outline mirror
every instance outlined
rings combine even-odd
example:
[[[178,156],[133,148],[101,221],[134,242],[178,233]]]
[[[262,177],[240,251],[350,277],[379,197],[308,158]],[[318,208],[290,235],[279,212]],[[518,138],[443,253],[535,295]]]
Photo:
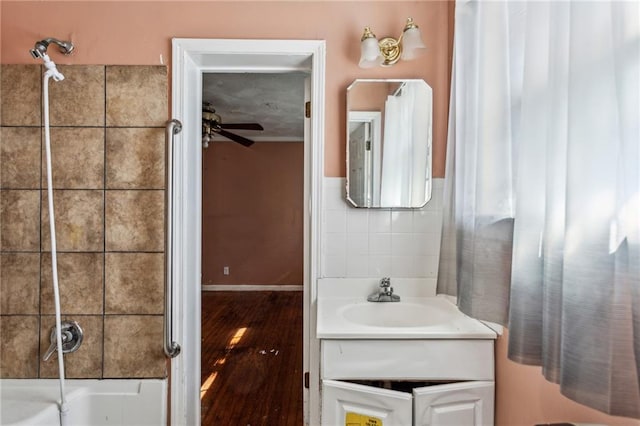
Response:
[[[432,132],[432,89],[424,80],[384,80],[358,79],[347,88],[347,198],[355,207],[368,208],[419,208],[425,206],[431,196]]]

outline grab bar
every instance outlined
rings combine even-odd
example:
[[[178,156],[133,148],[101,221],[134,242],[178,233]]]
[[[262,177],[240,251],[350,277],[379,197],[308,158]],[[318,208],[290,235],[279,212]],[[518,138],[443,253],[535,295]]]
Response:
[[[172,274],[173,252],[173,244],[172,237],[173,229],[172,225],[173,207],[173,196],[172,192],[173,182],[173,158],[174,136],[182,131],[182,123],[174,118],[166,123],[166,130],[165,151],[166,155],[165,168],[165,221],[166,225],[165,240],[165,274],[165,297],[164,320],[164,352],[168,358],[173,358],[180,354],[181,350],[180,345],[173,340],[173,278]]]

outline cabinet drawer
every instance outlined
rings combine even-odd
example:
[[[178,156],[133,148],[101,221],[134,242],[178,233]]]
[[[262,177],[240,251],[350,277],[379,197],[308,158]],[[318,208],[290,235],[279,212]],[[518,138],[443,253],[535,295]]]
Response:
[[[321,340],[321,375],[323,379],[341,379],[346,380],[367,379],[414,380],[494,380],[494,357],[493,340],[488,339],[459,340]]]

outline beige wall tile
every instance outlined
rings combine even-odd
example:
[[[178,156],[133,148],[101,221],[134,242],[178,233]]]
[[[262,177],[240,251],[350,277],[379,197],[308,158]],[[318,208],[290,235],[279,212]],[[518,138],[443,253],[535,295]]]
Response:
[[[63,82],[50,82],[50,109],[57,234],[58,266],[63,317],[78,321],[86,334],[80,351],[65,355],[67,378],[103,378],[103,355],[106,378],[166,377],[166,361],[162,350],[164,283],[164,125],[168,115],[167,70],[165,66],[108,66],[62,65],[58,67],[65,77]],[[46,167],[41,126],[41,66],[1,65],[0,125],[22,127],[0,128],[0,250],[36,253],[1,253],[0,262],[0,377],[58,377],[55,357],[45,364],[38,359],[49,346],[50,327],[54,324],[53,292],[51,280],[51,255],[40,250],[50,250],[48,209],[46,190]],[[153,253],[105,253],[105,237],[108,250],[157,252]],[[105,295],[105,261],[107,269],[108,291]],[[131,127],[104,129],[105,120],[113,127]],[[106,308],[109,313],[134,315],[102,315]]]
[[[0,316],[0,378],[38,378],[38,316]]]
[[[0,255],[0,314],[6,315],[13,314],[39,314],[40,253],[4,253]]]
[[[40,237],[40,190],[0,190],[0,250],[5,251],[39,251],[40,247],[39,241]]]
[[[103,314],[103,253],[58,253],[58,260],[57,265],[61,308],[61,312],[66,315],[79,314]],[[55,314],[51,264],[51,253],[42,253],[41,284],[41,314]]]
[[[105,316],[104,361],[104,378],[159,378],[166,377],[165,359],[162,346],[163,338],[163,316],[135,315]]]
[[[164,255],[160,253],[106,253],[105,258],[105,313],[110,314],[162,314],[164,298]]]
[[[106,175],[108,189],[164,189],[164,152],[165,148],[164,129],[154,128],[107,128],[106,148],[107,170]]]
[[[0,187],[4,188],[23,189],[35,189],[40,187],[40,152],[41,148],[40,129],[32,127],[2,127],[0,130]]]
[[[54,204],[56,227],[57,247],[58,251],[102,251],[104,238],[103,224],[104,220],[104,210],[103,191],[97,190],[54,190]],[[42,212],[42,244],[43,250],[50,250],[49,220],[47,191],[43,191]]]
[[[70,353],[64,354],[65,368],[65,377],[82,379],[89,378],[102,378],[103,320],[103,316],[78,315],[62,317],[62,321],[76,321],[83,332],[83,340],[77,351]],[[51,343],[50,337],[51,330],[55,325],[55,315],[41,316],[40,347],[40,378],[59,378],[58,369],[57,354],[53,355],[47,362],[41,360]]]
[[[164,191],[160,190],[128,191],[106,190],[106,251],[164,251]]]
[[[104,189],[104,129],[98,128],[51,128],[51,140],[53,187],[57,189]],[[47,185],[46,157],[45,144],[43,141],[42,154],[42,187],[46,189]]]
[[[49,83],[50,115],[50,122],[52,126],[104,126],[105,101],[104,80],[104,66],[98,65],[59,65],[58,69],[66,78],[60,82],[53,82]]]
[[[168,116],[167,90],[168,86],[167,66],[107,66],[106,71],[107,87],[106,88],[107,126],[121,126],[125,127],[142,126],[150,127],[157,126],[164,126]]]
[[[0,100],[1,104],[0,109],[1,116],[0,123],[3,126],[39,126],[41,123],[41,69],[40,65],[1,65],[0,88]]]

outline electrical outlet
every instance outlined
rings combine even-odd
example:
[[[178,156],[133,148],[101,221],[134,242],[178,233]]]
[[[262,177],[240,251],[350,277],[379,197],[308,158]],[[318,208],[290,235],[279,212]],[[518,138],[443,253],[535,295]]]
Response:
[[[229,268],[228,266],[224,266],[223,269],[223,274],[225,275],[229,275]]]

